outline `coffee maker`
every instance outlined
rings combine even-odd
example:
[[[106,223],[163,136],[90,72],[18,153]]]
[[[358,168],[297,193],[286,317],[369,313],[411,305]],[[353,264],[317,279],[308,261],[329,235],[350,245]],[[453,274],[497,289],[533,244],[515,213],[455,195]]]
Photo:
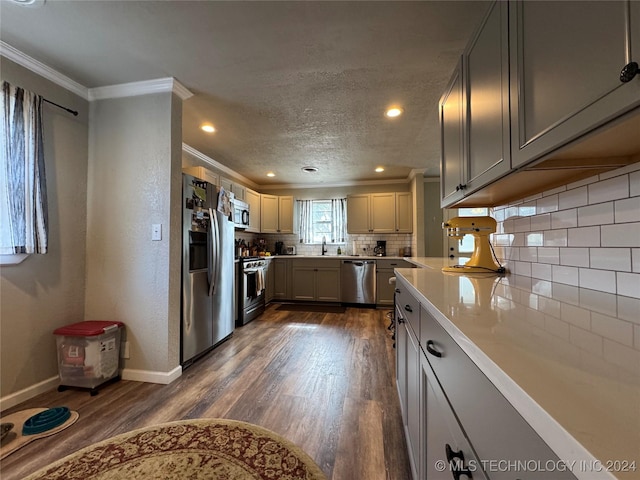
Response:
[[[282,255],[285,253],[284,250],[284,243],[280,241],[276,241],[278,242],[275,242],[275,254],[278,255]]]
[[[374,254],[377,256],[386,256],[386,241],[376,241],[376,245],[374,248]]]

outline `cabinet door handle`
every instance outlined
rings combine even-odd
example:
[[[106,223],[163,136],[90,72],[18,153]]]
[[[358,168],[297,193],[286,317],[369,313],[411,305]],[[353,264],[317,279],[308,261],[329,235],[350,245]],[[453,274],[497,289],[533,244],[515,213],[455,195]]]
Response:
[[[404,306],[405,311],[412,313],[413,311],[410,305],[405,305],[405,308]]]
[[[631,62],[626,65],[622,68],[620,75],[620,82],[625,83],[630,82],[640,71],[639,66],[637,62]]]
[[[450,465],[450,468],[454,479],[459,480],[462,475],[466,476],[468,478],[473,478],[470,470],[464,466],[465,461],[464,454],[461,449],[456,452],[452,450],[451,446],[449,444],[445,444],[445,451],[447,460]]]
[[[402,316],[398,316],[397,318],[397,322],[400,324],[404,323],[405,321],[403,317]]]
[[[428,340],[426,344],[427,351],[434,356],[440,358],[442,357],[442,353],[438,351],[434,348],[434,344],[433,340]]]
[[[401,292],[401,290],[399,289],[395,289],[395,293],[398,294],[402,293]]]

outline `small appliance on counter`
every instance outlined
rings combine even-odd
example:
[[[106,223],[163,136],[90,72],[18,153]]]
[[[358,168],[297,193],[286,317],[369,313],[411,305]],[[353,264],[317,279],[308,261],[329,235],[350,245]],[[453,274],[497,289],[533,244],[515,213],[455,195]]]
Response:
[[[287,255],[296,255],[296,247],[294,246],[285,246],[284,249],[284,254]]]
[[[467,234],[474,236],[474,249],[471,258],[463,265],[455,265],[441,268],[443,272],[464,273],[496,273],[500,274],[505,273],[505,268],[499,264],[489,240],[491,234],[496,232],[497,224],[496,220],[489,216],[480,216],[476,217],[455,217],[442,224],[443,229],[447,230],[447,236],[460,240]]]
[[[374,252],[375,256],[386,256],[386,241],[378,241],[377,240],[375,248],[374,246]]]
[[[280,241],[276,241],[278,242],[275,242],[275,254],[278,255],[283,255],[284,253],[284,243]]]

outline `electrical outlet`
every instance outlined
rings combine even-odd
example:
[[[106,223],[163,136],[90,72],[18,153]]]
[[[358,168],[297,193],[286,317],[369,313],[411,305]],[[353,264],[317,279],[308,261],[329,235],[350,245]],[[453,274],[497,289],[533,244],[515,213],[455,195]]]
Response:
[[[162,239],[162,224],[152,224],[152,241],[161,241]]]
[[[127,341],[121,343],[121,353],[120,357],[124,359],[128,359],[130,358],[129,353],[129,342]]]

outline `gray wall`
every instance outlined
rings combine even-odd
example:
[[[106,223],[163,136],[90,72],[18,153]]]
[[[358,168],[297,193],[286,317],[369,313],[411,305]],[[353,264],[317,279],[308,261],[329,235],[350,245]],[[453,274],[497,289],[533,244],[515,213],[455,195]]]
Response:
[[[0,56],[1,79],[35,92],[50,100],[79,111],[78,118],[46,103],[44,110],[45,162],[49,207],[49,252],[44,255],[31,255],[20,265],[0,267],[0,396],[3,397],[57,376],[57,359],[53,329],[67,324],[84,320],[86,218],[86,191],[88,144],[88,102],[5,58]]]
[[[96,101],[91,104],[89,179],[87,197],[88,215],[86,319],[111,319],[123,321],[127,325],[126,333],[130,348],[130,359],[125,361],[125,368],[156,372],[168,372],[179,365],[180,240],[181,118],[179,104],[169,92],[150,95]],[[151,228],[154,223],[162,224],[162,241],[151,241]]]
[[[428,257],[440,257],[444,255],[442,222],[443,220],[443,212],[440,206],[440,187],[439,178],[434,179],[425,179],[424,186],[424,255]]]

